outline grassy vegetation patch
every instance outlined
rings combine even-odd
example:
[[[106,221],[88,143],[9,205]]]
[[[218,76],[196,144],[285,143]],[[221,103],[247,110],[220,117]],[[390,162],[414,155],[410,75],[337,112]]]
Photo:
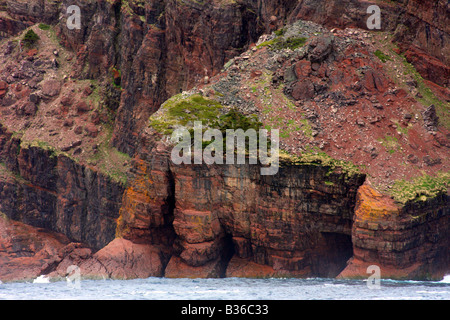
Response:
[[[277,49],[283,49],[288,48],[292,50],[294,50],[303,46],[306,42],[307,38],[301,37],[297,38],[289,38],[286,40],[280,42],[274,47]]]
[[[329,168],[328,174],[339,171],[345,175],[346,180],[357,174],[362,174],[362,168],[356,165],[351,162],[342,160],[335,159],[330,156],[324,152],[319,152],[312,149],[311,150],[307,150],[301,154],[301,156],[292,155],[287,152],[283,150],[280,151],[280,163],[284,163],[290,165],[317,165],[327,167]],[[327,185],[331,185],[329,182]]]
[[[266,41],[262,43],[257,46],[258,49],[263,47],[268,46],[275,50],[288,49],[294,50],[301,47],[306,43],[307,39],[308,38],[302,37],[289,38],[285,39],[281,35],[271,40]]]
[[[114,181],[119,183],[123,185],[127,185],[127,168],[129,167],[124,164],[128,164],[131,159],[129,155],[118,150],[110,145],[110,141],[112,136],[112,128],[106,127],[107,133],[102,141],[98,146],[96,152],[87,160],[88,164],[95,166],[100,172],[104,174],[110,178]]]
[[[378,139],[378,140],[386,149],[388,153],[392,154],[399,150],[400,148],[400,146],[397,138],[389,135],[384,135],[386,136],[382,139]]]
[[[224,108],[219,102],[209,99],[197,94],[185,98],[180,94],[173,97],[163,104],[161,111],[151,116],[149,122],[149,126],[154,128],[157,131],[165,135],[170,135],[179,126],[193,127],[194,121],[202,121],[204,126],[212,126],[217,120],[220,115],[220,110]]]
[[[230,109],[223,106],[217,101],[196,94],[185,98],[181,95],[176,96],[167,101],[162,107],[160,112],[151,116],[149,120],[149,126],[164,135],[171,135],[178,127],[184,127],[188,129],[193,139],[194,135],[194,121],[201,121],[203,134],[209,128],[219,129],[222,133],[223,140],[219,142],[224,146],[226,145],[226,130],[230,129],[234,130],[241,129],[245,131],[253,129],[257,132],[263,126],[256,115],[244,115],[235,108]],[[214,141],[203,141],[203,148],[212,143]]]
[[[38,25],[39,29],[44,30],[48,30],[52,27],[51,26],[43,23],[41,23]]]
[[[270,85],[274,74],[265,71],[254,84],[255,85],[251,88],[252,92],[257,93],[259,100],[262,104],[262,114],[266,116],[264,121],[266,130],[275,129],[280,129],[280,137],[283,139],[290,138],[292,133],[300,131],[309,139],[313,139],[313,130],[311,125],[307,119],[303,117],[304,118],[290,119],[285,118],[292,111],[298,112],[298,109],[295,105],[292,100],[287,97],[284,92],[284,85],[280,84],[277,88]],[[280,113],[285,116],[279,116]]]
[[[279,29],[275,31],[274,30],[274,34],[277,36],[281,36],[284,35],[285,31],[285,30],[286,29],[282,28],[280,29]]]
[[[378,50],[377,50],[373,53],[384,63],[386,63],[389,59],[389,61],[393,61],[392,60],[389,56],[385,54],[382,51]]]
[[[242,129],[245,131],[249,129],[253,129],[257,131],[262,127],[262,123],[258,119],[256,115],[245,116],[235,109],[231,109],[230,111],[225,114],[221,115],[218,119],[213,125],[213,127],[217,128],[223,132],[224,132],[228,129],[235,129],[233,130]]]
[[[38,35],[31,29],[28,31],[27,31],[22,40],[23,43],[25,47],[31,47],[35,45],[40,39]]]
[[[28,141],[22,141],[20,145],[21,150],[22,149],[26,149],[32,147],[36,147],[40,149],[49,151],[49,154],[50,158],[54,158],[58,156],[60,154],[64,154],[68,156],[66,153],[59,150],[50,145],[48,142],[40,140],[34,139],[36,140]]]
[[[218,102],[214,100],[206,98],[198,94],[187,97],[183,97],[180,95],[175,96],[162,105],[162,112],[152,115],[149,120],[149,125],[159,132],[166,135],[170,135],[176,127],[182,126],[192,128],[195,121],[201,121],[204,127],[215,128],[219,129],[223,131],[227,129],[236,129],[240,128],[246,130],[250,128],[258,129],[261,125],[255,115],[245,116],[236,109],[229,109],[223,106]]]
[[[426,200],[447,192],[447,190],[450,186],[450,173],[446,172],[447,173],[439,173],[435,176],[431,176],[426,174],[411,181],[400,180],[395,182],[392,188],[389,192],[394,199],[394,200],[403,204],[409,201],[426,201]]]

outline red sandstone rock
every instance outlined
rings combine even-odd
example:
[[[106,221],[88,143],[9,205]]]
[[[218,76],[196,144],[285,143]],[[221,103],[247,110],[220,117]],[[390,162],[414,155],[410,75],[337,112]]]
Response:
[[[367,278],[367,267],[374,264],[381,268],[381,277],[391,279],[399,278],[404,279],[418,278],[425,279],[442,279],[448,270],[449,260],[447,243],[449,236],[449,217],[439,219],[437,214],[445,208],[445,203],[437,199],[419,212],[416,211],[419,216],[414,216],[410,214],[421,204],[412,204],[402,208],[396,205],[392,199],[376,191],[367,185],[359,187],[353,230],[352,229],[353,256],[344,270],[340,273],[339,277],[348,278]],[[416,237],[417,234],[422,234],[422,237]],[[432,230],[430,234],[427,230]]]
[[[146,278],[152,276],[162,276],[163,270],[159,249],[150,245],[136,244],[124,239],[116,239],[95,254],[81,243],[72,243],[63,235],[32,227],[0,216],[0,281],[32,280],[41,275],[45,275],[51,278],[63,278],[67,276],[71,266],[79,267],[80,275],[85,278],[110,278],[117,279]]]
[[[71,106],[73,103],[73,97],[69,95],[64,95],[61,99],[61,104],[64,106]]]
[[[259,278],[263,278],[267,277],[268,278],[276,276],[281,276],[271,267],[266,265],[262,265],[252,262],[247,259],[237,258],[239,257],[234,256],[230,261],[227,267],[226,273],[226,277],[238,277]]]
[[[365,87],[368,91],[372,91],[385,92],[387,88],[387,81],[381,73],[377,71],[373,70],[368,70],[365,75],[364,81],[364,85]]]
[[[51,266],[57,262],[58,251],[70,241],[62,235],[48,232],[41,229],[37,229],[19,222],[13,221],[0,215],[0,281],[32,280],[42,274],[47,274],[48,270],[51,270]]]
[[[169,231],[168,221],[173,220],[173,229],[177,238],[173,245],[173,253],[165,272],[166,277],[211,277],[224,276],[228,261],[234,253],[235,257],[261,265],[261,273],[272,274],[267,270],[272,269],[279,275],[288,274],[302,276],[317,274],[328,275],[329,270],[320,261],[336,261],[337,265],[344,264],[351,255],[350,230],[350,213],[336,213],[330,203],[322,207],[321,203],[326,195],[322,193],[304,190],[300,181],[281,186],[280,193],[272,193],[270,199],[262,195],[269,185],[255,185],[252,181],[259,181],[257,168],[246,167],[243,172],[232,166],[217,166],[207,168],[202,166],[173,166],[165,155],[164,148],[160,145],[161,150],[156,153],[145,149],[141,150],[140,155],[153,154],[155,158],[148,162],[138,158],[135,159],[136,168],[133,179],[125,195],[118,229],[119,235],[136,242],[147,238],[152,243],[162,243],[169,252],[172,245],[167,233],[164,243],[160,233],[165,227]],[[321,181],[320,174],[326,174],[318,169],[292,167],[280,176],[280,181],[288,181],[281,177],[308,176],[307,181]],[[301,201],[303,192],[309,195],[305,196],[316,204],[310,206],[315,213],[303,209],[295,209],[297,201]],[[356,191],[353,186],[342,186],[336,199],[346,202],[348,195]],[[338,251],[345,254],[341,257],[333,256],[334,245],[339,243],[340,238],[343,242]],[[239,273],[239,267],[230,270],[234,276],[251,274],[248,268]],[[171,195],[177,195],[172,219],[170,210],[172,203]],[[288,199],[282,196],[289,193],[298,194],[298,200]],[[341,220],[343,224],[333,231],[333,223],[335,219]],[[321,221],[313,223],[311,219],[316,215],[321,215]],[[335,243],[322,234],[327,229]],[[167,193],[168,188],[172,183],[174,190]],[[159,234],[159,238],[153,237],[153,233]],[[307,188],[320,188],[316,185]]]
[[[16,113],[21,116],[34,116],[37,110],[37,108],[36,104],[30,101],[26,102],[20,106],[16,109]]]
[[[0,98],[3,98],[6,94],[8,88],[8,84],[4,81],[0,81]]]
[[[31,49],[26,52],[27,56],[32,57],[36,55],[37,55],[38,51],[36,48],[32,48],[34,49]]]
[[[444,88],[450,85],[449,78],[450,80],[450,66],[442,62],[436,58],[429,55],[420,49],[414,46],[412,46],[405,52],[405,56],[409,62],[413,64],[418,72],[426,79],[431,81]]]
[[[301,80],[310,75],[311,71],[311,62],[308,60],[301,60],[295,64],[295,73],[297,77],[297,78]]]
[[[77,103],[75,107],[76,107],[77,113],[79,115],[83,114],[91,110],[91,108],[88,104],[87,102],[82,100]]]
[[[299,81],[293,86],[292,91],[292,97],[296,100],[308,100],[314,97],[315,94],[314,87],[313,83],[309,80],[302,80],[304,81]]]
[[[124,239],[117,238],[110,243],[105,247],[93,255],[90,259],[83,261],[80,265],[82,276],[99,278],[103,276],[116,279],[147,278],[153,276],[161,276],[164,272],[159,249],[153,246],[144,244],[136,244]]]
[[[182,261],[179,257],[173,256],[170,260],[165,270],[165,277],[172,278],[214,278],[221,277],[223,271],[220,262],[216,261],[211,261],[201,266],[191,266]]]
[[[84,129],[88,136],[94,138],[98,136],[99,130],[97,126],[94,126],[96,125],[92,123],[88,123],[85,127]]]

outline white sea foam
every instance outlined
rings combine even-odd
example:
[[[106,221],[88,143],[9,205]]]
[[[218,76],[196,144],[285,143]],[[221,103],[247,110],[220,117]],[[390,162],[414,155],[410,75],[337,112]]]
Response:
[[[450,283],[450,275],[445,275],[444,278],[439,282],[442,283]]]
[[[33,283],[50,283],[50,281],[49,277],[45,276],[46,275],[42,275],[33,280]]]
[[[422,290],[420,291],[416,291],[416,293],[425,294],[446,294],[449,292],[447,291],[432,291],[426,290]]]
[[[312,280],[296,279],[275,280],[265,279],[242,279],[236,278],[187,280],[183,279],[154,278],[129,280],[83,280],[79,290],[71,290],[66,281],[55,281],[45,276],[40,276],[33,282],[45,284],[35,284],[28,282],[19,282],[5,283],[0,286],[0,299],[81,299],[85,300],[108,299],[150,299],[154,300],[199,299],[225,300],[230,299],[243,300],[286,299],[307,300],[314,299],[381,300],[450,300],[450,284],[430,281],[415,282],[403,281],[381,281],[381,290],[367,291],[365,283],[359,280],[345,280],[323,279]]]

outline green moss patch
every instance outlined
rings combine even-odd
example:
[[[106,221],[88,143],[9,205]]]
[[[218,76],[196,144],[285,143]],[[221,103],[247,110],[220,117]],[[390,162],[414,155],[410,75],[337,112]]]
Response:
[[[282,149],[280,152],[280,163],[284,163],[290,165],[314,165],[328,167],[329,169],[328,174],[331,174],[333,172],[340,172],[344,174],[347,180],[353,176],[358,174],[362,174],[362,168],[350,162],[342,160],[335,159],[330,156],[324,152],[317,152],[313,150],[308,150],[302,153],[300,156],[292,155]]]
[[[277,36],[277,37],[271,40],[266,41],[262,43],[257,46],[258,49],[267,46],[274,50],[288,49],[294,50],[301,47],[306,43],[307,39],[308,38],[300,37],[290,38],[284,39],[284,37],[282,36]]]
[[[377,50],[373,53],[384,63],[385,63],[389,60],[390,61],[392,60],[389,56],[385,54],[381,51],[379,50]]]
[[[98,146],[96,152],[87,159],[88,164],[95,167],[98,171],[104,174],[112,180],[121,184],[125,186],[127,183],[127,172],[129,167],[128,164],[131,160],[129,155],[118,150],[110,145],[110,141],[112,136],[112,130],[109,126],[105,126],[106,133],[104,137]]]
[[[439,195],[447,192],[447,190],[450,186],[450,173],[439,173],[435,176],[431,176],[426,174],[411,181],[401,180],[395,182],[392,188],[389,192],[396,202],[404,204],[410,201],[425,201],[431,198],[434,198]]]
[[[157,131],[165,135],[170,135],[178,126],[193,127],[195,121],[202,121],[204,126],[210,126],[217,120],[220,115],[220,110],[224,108],[220,103],[214,100],[205,98],[198,94],[187,97],[183,97],[183,95],[179,94],[166,101],[161,107],[160,111],[152,115],[149,120],[149,126],[153,128]]]
[[[38,25],[39,29],[44,30],[49,30],[51,28],[50,25],[44,24],[45,23],[41,23]]]
[[[160,111],[151,116],[149,120],[149,126],[161,133],[165,135],[170,135],[178,127],[183,126],[189,128],[193,128],[195,121],[201,121],[204,128],[217,128],[224,132],[227,129],[236,129],[240,128],[246,130],[251,128],[258,130],[261,124],[255,115],[248,116],[244,115],[235,109],[230,109],[221,105],[218,101],[206,98],[198,94],[185,97],[181,94],[173,97],[163,104]]]
[[[194,135],[194,122],[199,121],[202,123],[202,130],[204,134],[209,128],[218,129],[222,132],[222,141],[220,141],[225,151],[226,139],[226,130],[230,129],[234,130],[241,129],[245,131],[252,129],[257,132],[263,126],[256,115],[244,115],[235,108],[230,108],[223,106],[217,101],[206,98],[198,94],[186,97],[181,94],[170,98],[156,114],[152,115],[149,120],[149,126],[164,135],[171,135],[178,127],[184,127],[188,129],[193,139]],[[213,142],[208,140],[202,143],[203,149]],[[246,146],[248,149],[248,144],[246,141]]]
[[[400,145],[397,138],[389,135],[384,135],[386,136],[382,139],[378,139],[378,140],[386,149],[388,153],[392,154],[400,150]]]
[[[22,40],[25,47],[31,47],[35,45],[40,39],[38,35],[31,29],[24,35],[24,36]]]

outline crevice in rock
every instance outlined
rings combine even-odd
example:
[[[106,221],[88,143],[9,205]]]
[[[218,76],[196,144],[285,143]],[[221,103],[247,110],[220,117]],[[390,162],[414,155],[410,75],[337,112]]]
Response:
[[[173,253],[173,245],[176,238],[176,233],[173,226],[174,216],[174,211],[176,202],[175,193],[175,180],[172,172],[170,170],[167,174],[168,182],[168,195],[165,206],[162,208],[163,210],[164,227],[161,228],[157,234],[156,239],[152,239],[152,241],[158,240],[163,242],[161,252],[162,271],[162,275],[164,278],[166,267]]]
[[[122,16],[121,11],[122,5],[122,1],[118,1],[117,3],[113,4],[114,13],[115,21],[115,30],[118,30],[117,31],[114,35],[114,49],[115,59],[114,64],[116,65],[120,65],[121,61],[120,48],[120,39],[122,27]]]
[[[121,13],[122,1],[113,4],[115,22],[115,26],[114,28],[115,32],[113,36],[113,42],[114,52],[112,64],[113,67],[119,67],[120,70],[121,62],[121,56],[120,41],[122,34],[122,15]],[[108,109],[112,111],[115,118],[115,113],[119,107],[120,103],[121,95],[120,83],[114,85],[112,81],[108,81],[106,87],[105,102]],[[120,77],[120,81],[122,80]]]
[[[223,239],[223,246],[221,258],[221,265],[219,277],[223,278],[225,277],[227,268],[229,263],[231,259],[235,253],[235,246],[232,237],[231,233],[226,233]]]

